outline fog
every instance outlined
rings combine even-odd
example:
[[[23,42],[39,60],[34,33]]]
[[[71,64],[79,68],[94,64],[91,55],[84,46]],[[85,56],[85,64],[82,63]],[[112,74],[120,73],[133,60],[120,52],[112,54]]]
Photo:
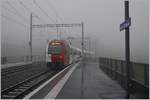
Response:
[[[95,52],[95,56],[100,57],[107,57],[116,59],[120,59],[125,60],[125,32],[120,30],[119,26],[124,20],[124,0],[34,0],[2,0],[2,12],[1,14],[2,18],[2,22],[1,47],[2,53],[1,51],[1,56],[13,57],[30,55],[29,40],[30,42],[30,12],[33,11],[33,24],[42,24],[65,23],[79,23],[84,22],[84,29],[85,37],[90,37],[85,41],[86,49]],[[149,29],[148,0],[130,0],[130,15],[131,19],[130,36],[130,53],[131,61],[144,63],[148,63],[149,59]],[[33,55],[44,55],[47,40],[56,39],[57,37],[57,28],[33,28]],[[61,38],[72,37],[76,37],[81,38],[81,27],[75,27],[73,28],[59,28],[58,31],[61,35]],[[80,39],[75,39],[73,44],[77,47],[80,47]],[[40,9],[41,7],[45,13]]]

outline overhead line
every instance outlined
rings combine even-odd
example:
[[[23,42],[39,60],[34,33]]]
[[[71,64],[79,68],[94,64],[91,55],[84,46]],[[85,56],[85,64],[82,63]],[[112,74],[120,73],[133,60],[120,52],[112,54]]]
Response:
[[[52,18],[41,8],[35,0],[33,0],[33,3],[45,14],[49,19],[55,23],[57,23],[52,19],[54,18]]]
[[[59,15],[57,11],[50,1],[47,1],[47,4],[51,5],[48,7],[51,7],[55,13],[58,18],[59,18],[62,23],[63,23],[63,21],[61,17]],[[61,30],[62,30],[60,27],[60,33],[61,35]],[[58,33],[58,29],[57,27],[57,31]],[[59,22],[57,21],[56,19],[57,23]]]
[[[24,24],[10,17],[4,15],[0,15],[3,17],[9,20],[14,22],[15,23],[19,24],[25,27],[26,27],[28,26]]]
[[[11,13],[18,16],[18,17],[22,18],[25,23],[26,21],[27,20],[21,17],[21,16],[14,12],[4,6],[1,8],[5,9]]]
[[[46,22],[44,21],[38,16],[34,13],[33,13],[31,9],[24,4],[21,0],[19,0],[19,2],[23,8],[24,7],[30,14],[32,12],[36,17],[37,18],[40,20],[42,21],[40,22]]]
[[[19,1],[19,2],[26,10],[31,12],[30,8],[29,8],[20,0]]]
[[[54,18],[52,18],[39,6],[35,0],[33,0],[33,3],[46,15],[52,22],[56,24],[57,23],[57,19],[56,22],[52,19]],[[58,35],[58,27],[56,27],[57,35]],[[58,38],[58,36],[56,37]]]
[[[18,13],[18,15],[22,17],[25,21],[28,20],[28,19],[23,16],[22,15],[19,11],[18,12],[14,6],[11,5],[13,4],[10,4],[7,0],[7,3],[11,8],[15,10],[16,13]]]
[[[55,8],[50,1],[51,0],[49,0],[47,1],[50,6],[48,7],[51,7],[54,11],[57,17],[63,22],[62,16],[61,18],[60,16]]]

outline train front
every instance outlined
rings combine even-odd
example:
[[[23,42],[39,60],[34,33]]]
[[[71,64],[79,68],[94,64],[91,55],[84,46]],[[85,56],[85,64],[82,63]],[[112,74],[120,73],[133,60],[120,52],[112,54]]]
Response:
[[[47,49],[46,58],[47,66],[51,67],[52,68],[59,68],[64,67],[64,65],[66,64],[66,60],[65,57],[66,59],[65,55],[66,57],[65,52],[65,48],[66,48],[63,41],[59,40],[54,40],[50,42],[49,43]]]

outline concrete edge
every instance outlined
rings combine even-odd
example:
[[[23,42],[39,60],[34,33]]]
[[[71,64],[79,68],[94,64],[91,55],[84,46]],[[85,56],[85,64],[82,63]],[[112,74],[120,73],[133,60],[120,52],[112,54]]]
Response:
[[[75,64],[71,65],[67,67],[55,75],[40,86],[29,94],[24,97],[24,99],[43,99],[49,92],[49,90],[50,92],[52,88],[59,82],[61,78],[65,76],[66,74]],[[76,63],[77,64],[80,62]]]

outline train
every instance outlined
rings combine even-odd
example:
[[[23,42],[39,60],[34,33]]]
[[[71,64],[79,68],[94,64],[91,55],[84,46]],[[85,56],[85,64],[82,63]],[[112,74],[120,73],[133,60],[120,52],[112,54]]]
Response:
[[[46,48],[46,62],[47,66],[53,69],[56,69],[63,68],[74,62],[78,61],[81,57],[81,49],[74,47],[67,41],[65,40],[52,40],[48,42]]]

